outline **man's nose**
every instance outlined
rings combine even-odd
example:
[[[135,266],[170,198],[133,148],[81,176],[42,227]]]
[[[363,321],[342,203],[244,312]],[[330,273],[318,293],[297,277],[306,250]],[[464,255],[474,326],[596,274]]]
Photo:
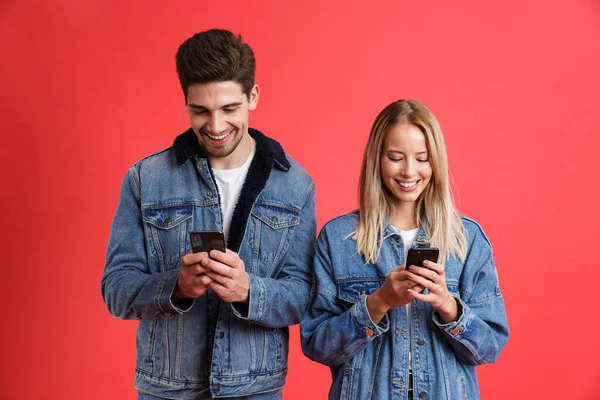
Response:
[[[214,134],[218,134],[222,132],[226,129],[226,124],[223,117],[218,112],[214,112],[211,116],[209,121],[207,125],[207,129],[212,133]]]

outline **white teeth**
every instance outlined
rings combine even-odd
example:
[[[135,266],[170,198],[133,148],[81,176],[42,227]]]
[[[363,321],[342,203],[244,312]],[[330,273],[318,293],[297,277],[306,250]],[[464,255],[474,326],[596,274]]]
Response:
[[[408,183],[402,182],[397,182],[401,185],[400,186],[407,188],[411,188],[415,186],[419,182],[417,181]]]
[[[228,133],[218,136],[214,136],[207,133],[207,134],[211,139],[215,140],[219,140],[223,139],[229,135],[230,133],[231,132],[226,132]]]

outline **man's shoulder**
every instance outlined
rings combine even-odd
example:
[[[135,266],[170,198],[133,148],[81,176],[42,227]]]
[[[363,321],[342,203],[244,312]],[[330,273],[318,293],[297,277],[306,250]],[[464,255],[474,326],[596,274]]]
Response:
[[[311,177],[301,165],[286,154],[286,158],[289,163],[289,167],[286,171],[276,167],[272,168],[268,179],[260,196],[260,201],[281,203],[298,208],[302,208],[311,194],[314,195],[315,186]]]
[[[172,145],[142,158],[135,163],[130,169],[137,171],[147,171],[160,174],[162,170],[170,174],[172,169],[176,169],[180,166],[184,165],[191,155],[195,154],[197,150],[194,147],[194,143],[197,148],[197,142],[194,134],[191,128],[180,134],[177,135]]]
[[[131,166],[130,170],[135,170],[138,174],[147,173],[152,173],[150,174],[159,173],[177,167],[177,160],[172,146],[169,147],[146,156],[140,159]]]
[[[295,160],[286,153],[285,155],[290,164],[290,169],[286,173],[290,174],[294,178],[292,179],[297,179],[305,181],[308,183],[312,183],[313,182],[312,178],[302,165]]]

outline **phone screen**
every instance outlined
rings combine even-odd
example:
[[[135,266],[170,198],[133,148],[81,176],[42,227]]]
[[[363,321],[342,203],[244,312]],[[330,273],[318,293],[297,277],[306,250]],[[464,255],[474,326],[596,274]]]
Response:
[[[192,250],[194,253],[201,252],[208,252],[212,250],[217,250],[225,252],[225,245],[224,236],[221,231],[192,231],[190,234],[190,238]]]

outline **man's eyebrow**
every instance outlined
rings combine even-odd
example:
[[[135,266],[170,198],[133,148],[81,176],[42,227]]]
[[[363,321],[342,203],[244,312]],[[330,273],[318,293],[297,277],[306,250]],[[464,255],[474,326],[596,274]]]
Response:
[[[220,108],[232,108],[237,107],[243,104],[241,103],[243,102],[233,102],[235,103],[230,103],[223,106]]]
[[[240,102],[236,102],[232,103],[226,104],[220,107],[221,109],[226,108],[233,108],[242,105],[242,103]],[[190,107],[190,108],[204,110],[208,110],[206,107],[199,105],[191,103],[187,105]]]

